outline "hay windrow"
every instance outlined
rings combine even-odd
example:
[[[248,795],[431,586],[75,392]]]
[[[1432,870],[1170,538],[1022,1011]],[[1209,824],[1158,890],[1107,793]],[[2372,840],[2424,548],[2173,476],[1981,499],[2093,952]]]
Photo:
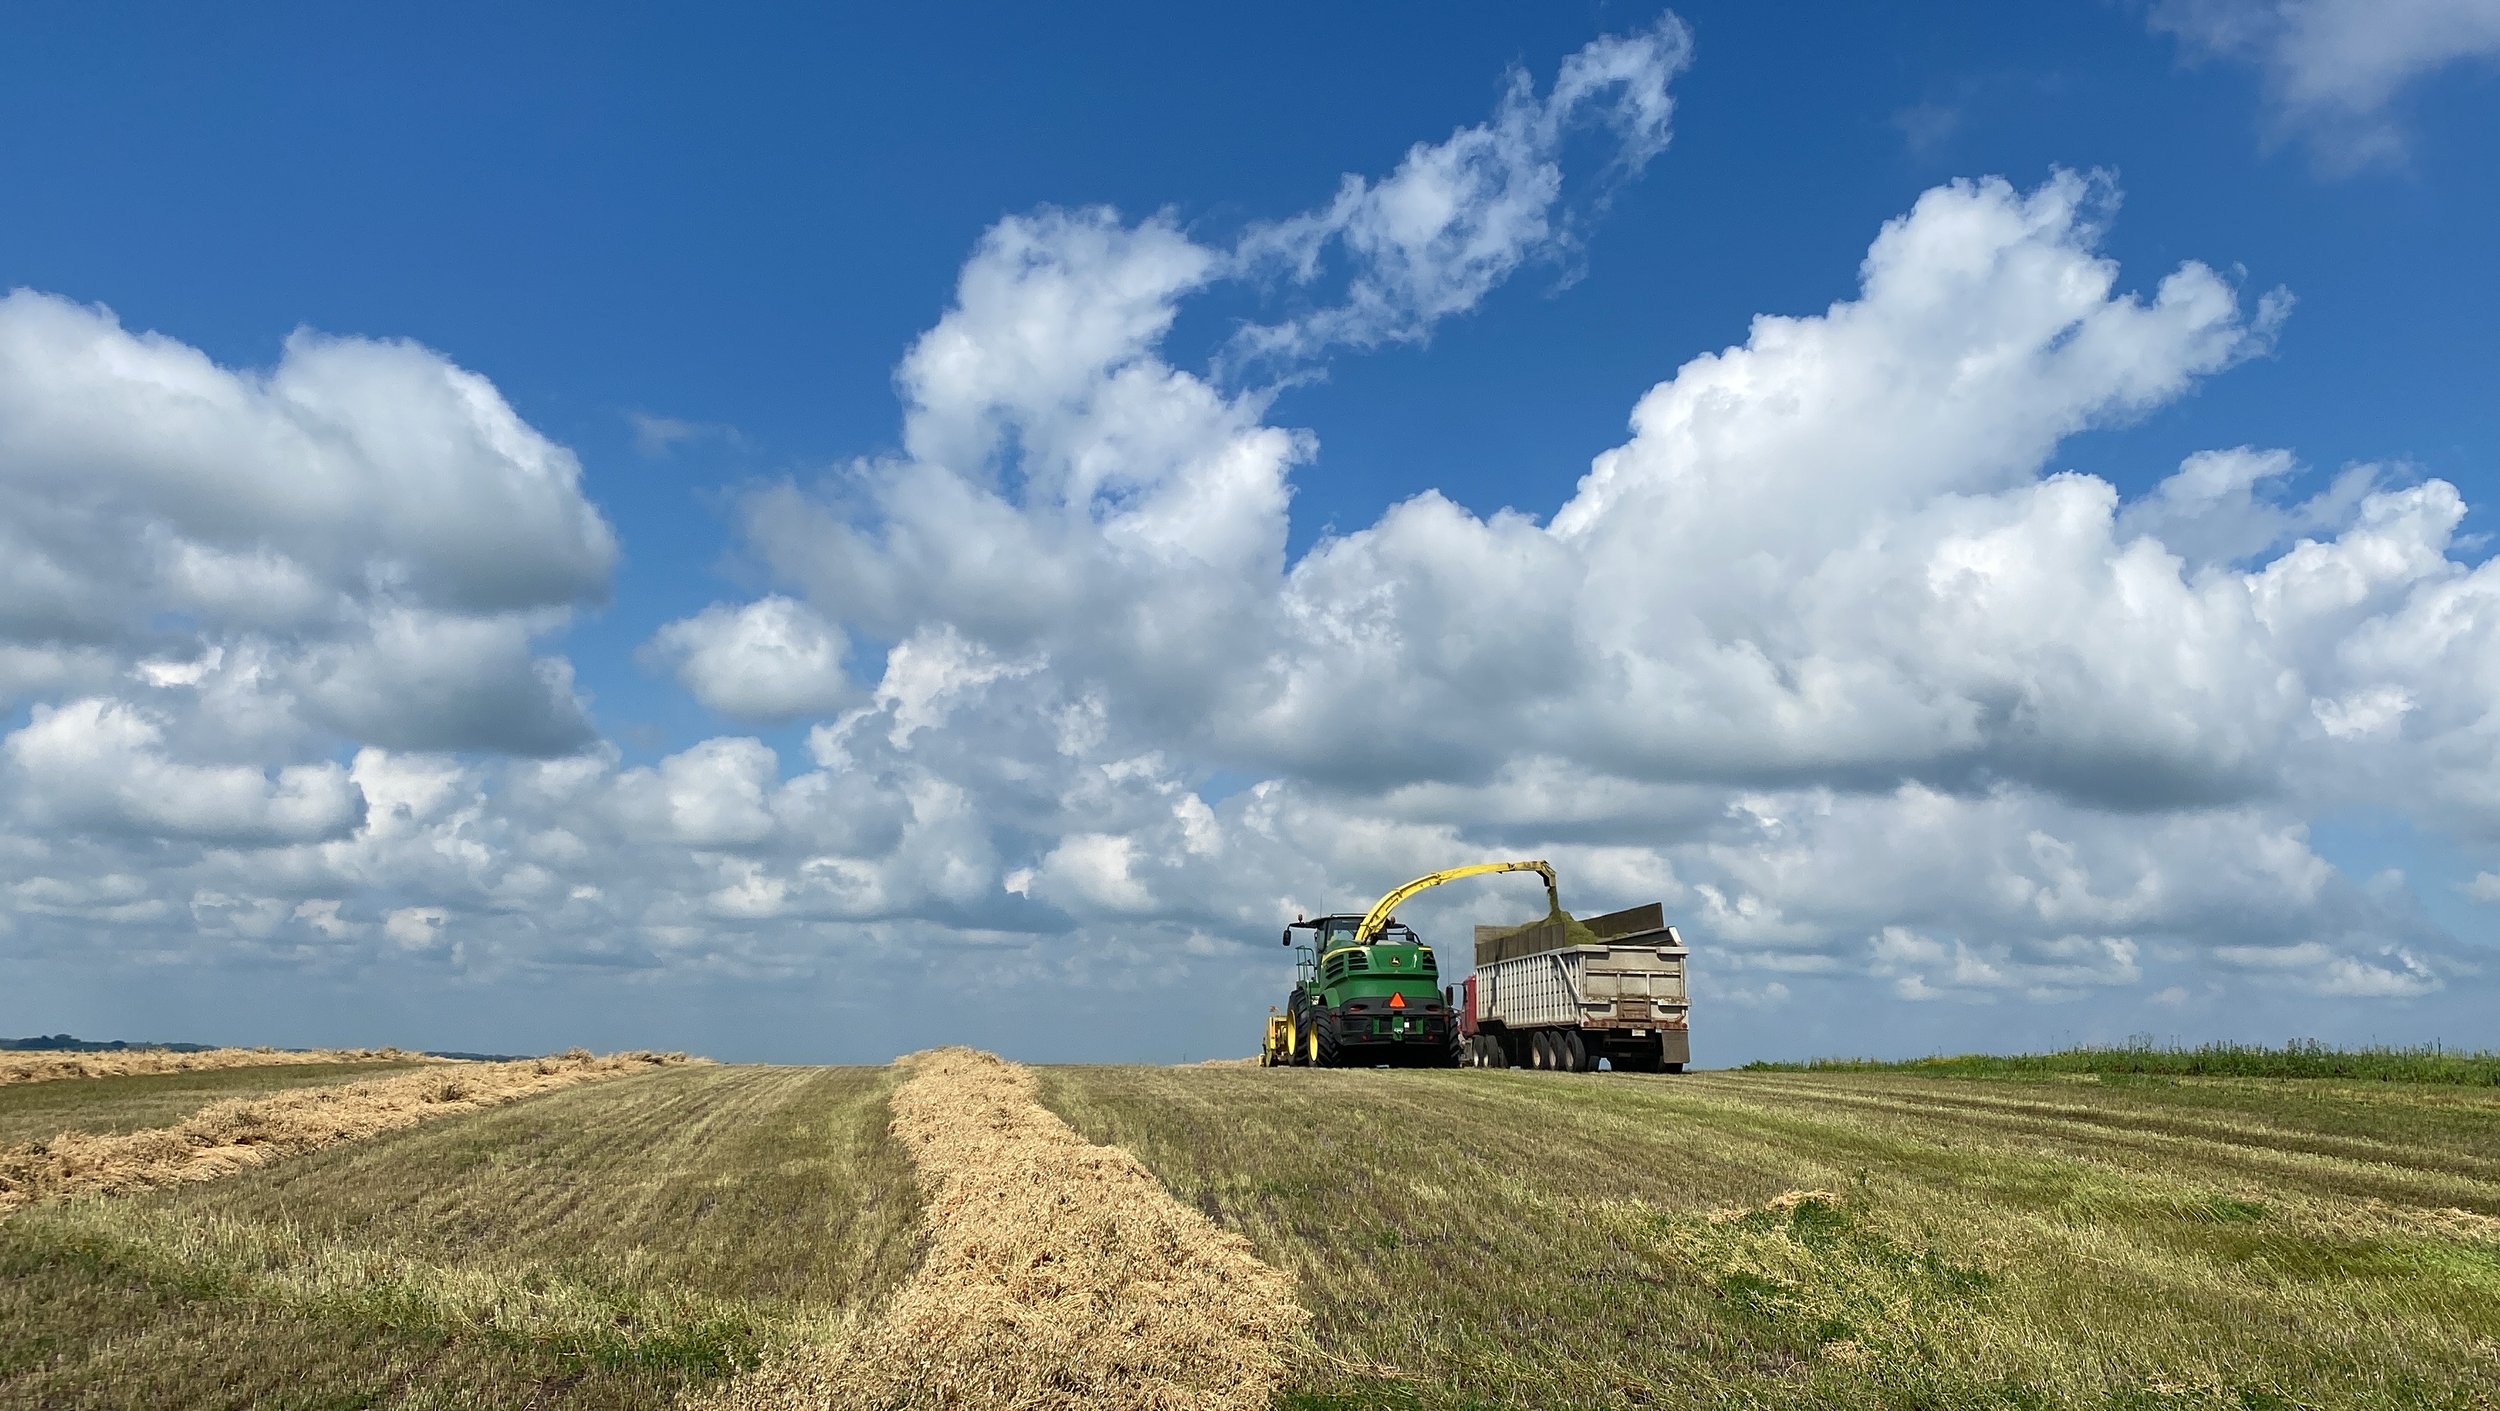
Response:
[[[141,1049],[88,1052],[66,1051],[0,1051],[0,1086],[41,1081],[161,1074],[255,1066],[367,1062],[386,1063],[454,1062],[392,1048],[375,1049],[281,1050],[263,1047],[184,1051]]]
[[[874,1324],[833,1343],[793,1350],[695,1403],[711,1411],[783,1411],[787,1408],[1189,1408],[1248,1411],[1266,1407],[1308,1322],[1285,1274],[1255,1258],[1249,1243],[1174,1200],[1144,1166],[1123,1149],[1089,1144],[1039,1103],[1031,1072],[987,1054],[954,1047],[914,1056],[911,1077],[892,1098],[894,1133],[913,1157],[927,1200],[931,1247],[920,1269]]]
[[[577,1050],[560,1056],[511,1062],[447,1064],[440,1068],[216,1103],[172,1126],[116,1135],[65,1133],[52,1139],[0,1149],[0,1216],[34,1201],[75,1196],[117,1195],[217,1178],[234,1171],[426,1121],[585,1082],[690,1061],[682,1054],[632,1053],[598,1057]]]

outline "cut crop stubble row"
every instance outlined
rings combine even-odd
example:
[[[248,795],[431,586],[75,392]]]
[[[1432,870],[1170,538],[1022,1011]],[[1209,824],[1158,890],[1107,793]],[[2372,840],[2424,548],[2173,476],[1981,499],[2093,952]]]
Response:
[[[0,1216],[34,1201],[73,1196],[115,1195],[212,1179],[238,1169],[571,1085],[688,1061],[684,1055],[637,1053],[599,1057],[577,1052],[543,1059],[454,1065],[350,1083],[219,1102],[170,1127],[107,1136],[73,1132],[0,1150]]]

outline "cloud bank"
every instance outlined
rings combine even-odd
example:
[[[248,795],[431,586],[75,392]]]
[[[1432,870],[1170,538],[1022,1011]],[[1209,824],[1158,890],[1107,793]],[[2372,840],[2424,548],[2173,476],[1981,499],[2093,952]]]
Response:
[[[1267,938],[1283,913],[1344,907],[1420,871],[1491,853],[1553,856],[1581,909],[1665,899],[1730,1011],[1824,1009],[1876,988],[1905,1005],[2228,1014],[2254,997],[2399,1006],[2484,985],[2484,953],[2436,924],[2403,876],[2348,877],[2318,854],[2315,823],[2359,808],[2396,814],[2486,869],[2449,890],[2482,905],[2500,850],[2500,574],[2459,536],[2467,505],[2447,481],[2363,465],[2316,485],[2290,449],[2214,447],[2132,498],[2057,461],[2072,437],[2148,415],[2268,348],[2292,303],[2195,263],[2130,276],[2099,252],[2116,193],[2097,176],[1941,185],[1875,232],[1849,299],[1755,321],[1745,341],[1667,369],[1565,498],[1478,516],[1422,485],[1373,523],[1287,554],[1295,477],[1324,462],[1317,435],[1279,422],[1282,391],[1330,351],[1420,340],[1525,267],[1569,259],[1606,194],[1665,148],[1687,38],[1672,20],[1510,82],[1493,115],[1306,212],[1214,241],[1167,216],[1050,209],[1003,219],[973,247],[951,305],[900,359],[900,452],[747,494],[738,525],[772,589],[660,627],[641,659],[731,725],[805,725],[799,757],[731,732],[640,765],[597,737],[551,634],[606,595],[618,550],[572,456],[522,424],[485,380],[413,345],[296,335],[272,371],[240,371],[47,295],[0,300],[1,688],[21,713],[0,750],[0,936],[19,959],[269,965],[348,974],[380,957],[474,982],[521,976],[794,977],[877,963],[949,986],[1070,994],[1122,957],[1157,963],[1120,984],[1281,989]],[[1220,288],[1285,306],[1194,360],[1170,346],[1182,309]],[[1418,906],[1427,930],[1504,915],[1518,900],[1483,891]],[[1593,167],[1567,162],[1567,133],[1598,143]]]

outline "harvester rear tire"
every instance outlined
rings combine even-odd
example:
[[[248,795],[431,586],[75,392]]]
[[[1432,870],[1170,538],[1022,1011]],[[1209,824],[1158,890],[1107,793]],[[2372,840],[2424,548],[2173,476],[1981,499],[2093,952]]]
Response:
[[[1340,1066],[1342,1055],[1335,1015],[1321,1010],[1313,1016],[1312,1059],[1314,1066],[1332,1068]]]

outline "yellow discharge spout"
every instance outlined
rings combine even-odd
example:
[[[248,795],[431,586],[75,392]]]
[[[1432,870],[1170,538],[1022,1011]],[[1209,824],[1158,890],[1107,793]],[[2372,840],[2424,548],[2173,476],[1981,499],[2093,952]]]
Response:
[[[1533,870],[1542,876],[1549,899],[1549,912],[1560,912],[1555,872],[1548,862],[1540,860],[1517,860],[1471,864],[1434,872],[1405,883],[1381,897],[1364,917],[1353,940],[1356,945],[1368,944],[1385,926],[1399,906],[1416,894],[1444,883],[1472,876]]]

